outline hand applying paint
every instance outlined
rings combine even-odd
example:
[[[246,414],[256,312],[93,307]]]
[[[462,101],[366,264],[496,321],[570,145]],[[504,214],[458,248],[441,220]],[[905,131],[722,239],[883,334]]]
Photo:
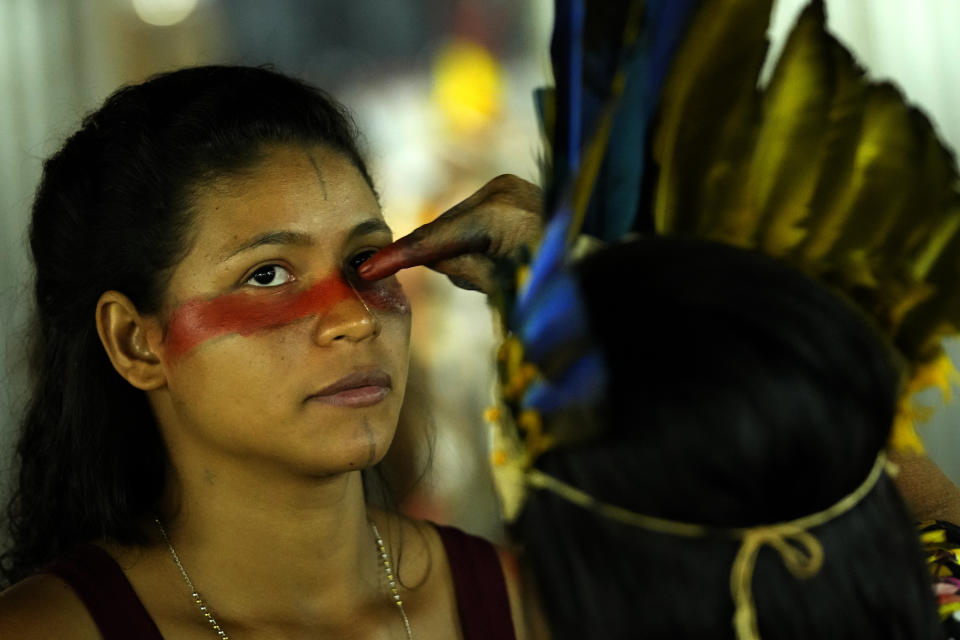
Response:
[[[462,288],[491,293],[495,287],[494,266],[496,260],[515,256],[523,247],[532,249],[540,238],[543,225],[541,215],[542,193],[539,187],[514,175],[501,175],[491,180],[470,197],[443,213],[435,220],[422,226],[379,251],[359,267],[358,274],[366,280],[377,280],[391,275],[402,269],[423,265],[448,276],[453,283]]]

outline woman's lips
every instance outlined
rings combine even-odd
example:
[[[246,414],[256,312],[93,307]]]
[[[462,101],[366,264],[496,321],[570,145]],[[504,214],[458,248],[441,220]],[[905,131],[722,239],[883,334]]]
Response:
[[[381,370],[368,370],[347,375],[334,383],[309,396],[306,401],[317,402],[342,407],[364,407],[376,404],[383,400],[389,393],[392,387],[392,382],[390,376]]]
[[[378,403],[386,397],[390,390],[388,387],[370,385],[347,390],[332,394],[311,396],[309,400],[342,407],[364,407],[373,405]]]

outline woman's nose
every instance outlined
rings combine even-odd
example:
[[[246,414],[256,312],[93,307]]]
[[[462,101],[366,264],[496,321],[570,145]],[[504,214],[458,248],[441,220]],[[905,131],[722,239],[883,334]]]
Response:
[[[359,342],[365,339],[379,335],[381,330],[380,322],[376,315],[370,310],[356,290],[351,290],[350,294],[338,301],[328,312],[321,315],[318,320],[315,339],[319,346],[329,346],[339,341]]]

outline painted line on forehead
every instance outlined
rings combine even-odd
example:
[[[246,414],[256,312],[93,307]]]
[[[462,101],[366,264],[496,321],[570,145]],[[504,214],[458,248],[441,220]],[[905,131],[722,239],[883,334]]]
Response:
[[[328,194],[325,180],[317,162],[316,161],[312,153],[307,152],[308,159],[314,170],[318,179],[324,201],[328,201]]]

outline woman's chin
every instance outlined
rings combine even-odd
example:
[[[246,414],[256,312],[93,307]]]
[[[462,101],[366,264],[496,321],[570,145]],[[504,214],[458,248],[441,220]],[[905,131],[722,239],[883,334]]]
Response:
[[[312,438],[303,443],[300,453],[305,455],[302,462],[310,474],[323,477],[369,468],[379,463],[386,453],[393,439],[397,419],[395,415],[382,417],[378,416],[364,417],[356,421],[345,431],[343,425],[332,434],[328,429],[319,440]],[[316,446],[320,443],[324,446]]]

